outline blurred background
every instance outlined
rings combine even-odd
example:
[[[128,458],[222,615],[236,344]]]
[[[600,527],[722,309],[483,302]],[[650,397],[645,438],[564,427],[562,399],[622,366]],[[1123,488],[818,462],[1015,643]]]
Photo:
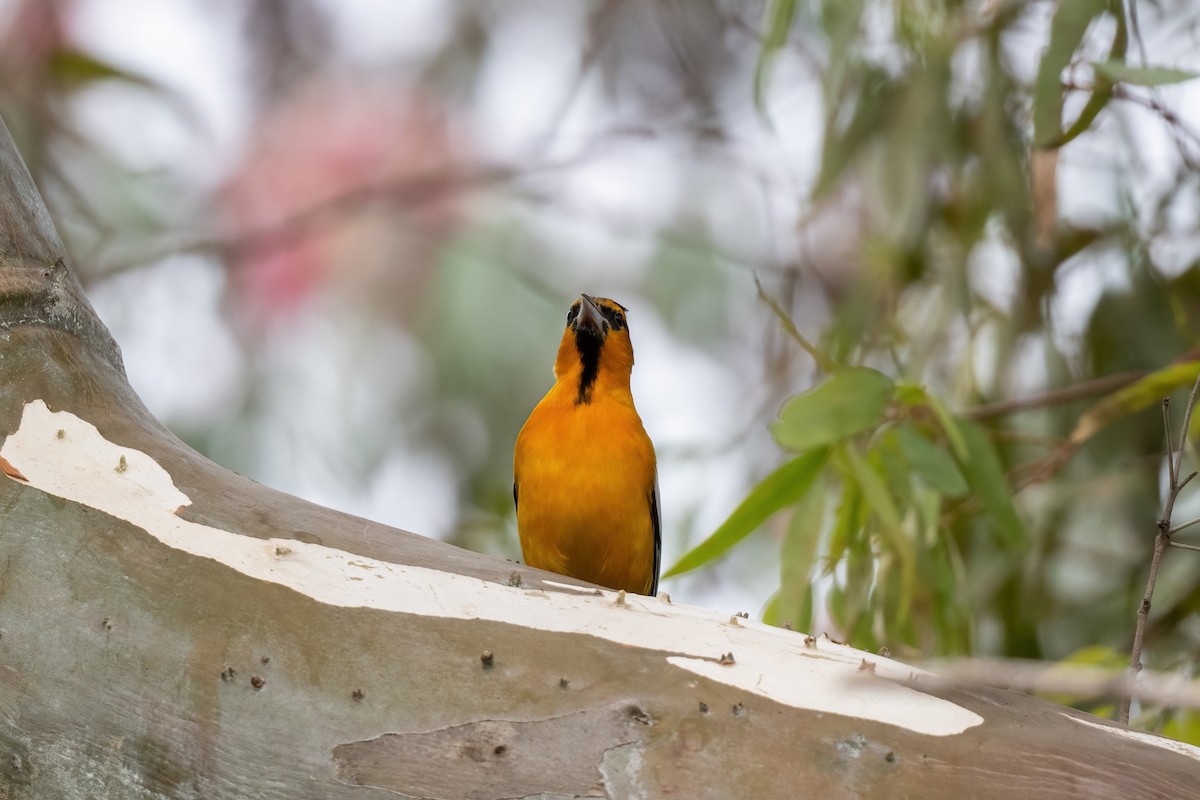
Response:
[[[566,308],[579,291],[611,297],[628,306],[635,348],[634,397],[659,454],[666,568],[693,550],[693,570],[663,583],[674,597],[913,656],[989,654],[1113,664],[1127,651],[1166,485],[1161,394],[1192,385],[1200,299],[1200,80],[1200,8],[1189,0],[1016,2],[1001,0],[648,0],[456,2],[429,0],[0,0],[0,111],[43,192],[94,304],[122,347],[131,381],[154,413],[190,444],[224,466],[316,502],[476,550],[519,558],[511,496],[511,447],[526,415],[546,390]],[[1200,656],[1200,555],[1173,550],[1167,554],[1148,640],[1150,665],[1191,675]],[[810,401],[769,429],[787,400],[855,365],[886,375],[880,408],[844,403],[864,420],[817,441],[791,434],[828,423]],[[1200,740],[1195,719],[1169,710],[1144,710],[1143,725]],[[1176,519],[1200,515],[1200,498],[1183,493]],[[1186,393],[1176,393],[1176,436]]]

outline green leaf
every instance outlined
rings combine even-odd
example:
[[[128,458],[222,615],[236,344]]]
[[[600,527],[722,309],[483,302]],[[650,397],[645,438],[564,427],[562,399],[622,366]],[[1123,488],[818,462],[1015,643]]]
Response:
[[[965,443],[953,416],[949,412],[942,401],[936,396],[929,393],[922,387],[911,384],[901,384],[896,387],[896,399],[907,406],[926,408],[933,414],[947,439],[954,455],[961,460],[966,457],[967,452]]]
[[[1060,0],[1051,23],[1050,40],[1039,64],[1035,81],[1033,103],[1034,147],[1051,147],[1062,135],[1063,88],[1061,84],[1061,73],[1070,63],[1090,24],[1108,8],[1108,0]]]
[[[123,83],[149,91],[164,101],[189,126],[199,129],[205,125],[194,109],[185,99],[162,84],[144,75],[120,67],[80,50],[69,48],[61,48],[51,52],[46,61],[46,73],[61,89],[69,91],[85,88],[98,82],[111,81]]]
[[[915,384],[905,383],[898,383],[895,388],[895,397],[898,402],[906,406],[913,407],[922,406],[926,404],[928,396],[924,388]]]
[[[903,423],[889,432],[910,466],[928,486],[950,497],[963,496],[968,490],[968,486],[953,458],[944,450],[930,441],[911,424]]]
[[[957,423],[967,445],[968,457],[960,462],[960,466],[970,488],[995,526],[1000,541],[1010,548],[1018,547],[1025,540],[1024,529],[1013,502],[1012,492],[1005,475],[1004,468],[985,428],[977,422],[959,417]]]
[[[836,512],[833,530],[831,534],[826,562],[823,571],[824,576],[831,574],[843,557],[851,541],[862,528],[865,523],[865,508],[862,502],[862,493],[852,475],[847,474],[847,470],[842,470],[843,487],[840,500]]]
[[[797,505],[791,517],[780,550],[780,587],[773,600],[773,610],[778,616],[774,618],[764,615],[764,621],[775,625],[787,618],[799,629],[807,630],[811,616],[812,586],[810,578],[823,528],[827,493],[823,483],[816,481]]]
[[[1062,659],[1057,663],[1062,664],[1080,666],[1093,666],[1119,670],[1127,666],[1129,659],[1128,654],[1119,652],[1111,647],[1100,645],[1089,645],[1076,650]]]
[[[1191,71],[1159,66],[1134,66],[1118,60],[1103,62],[1093,62],[1092,66],[1096,74],[1112,83],[1123,83],[1144,86],[1158,86],[1183,82],[1200,77],[1200,73]]]
[[[154,82],[145,77],[118,67],[82,51],[68,48],[53,51],[47,59],[47,70],[49,75],[61,85],[73,88],[104,80],[116,80],[134,84],[147,88],[159,88]]]
[[[1146,376],[1133,383],[1106,396],[1081,416],[1077,422],[1070,436],[1071,445],[1079,446],[1099,430],[1118,419],[1161,402],[1163,398],[1179,388],[1192,385],[1200,372],[1200,361],[1187,361],[1169,365]],[[1173,430],[1172,437],[1177,435]]]
[[[1113,96],[1112,84],[1102,81],[1098,81],[1076,119],[1051,145],[1058,148],[1071,141],[1088,129]],[[1109,0],[1109,11],[1116,17],[1117,27],[1107,61],[1123,60],[1127,49],[1128,35],[1125,13],[1117,0]]]
[[[876,370],[858,367],[845,370],[836,374],[824,383],[790,399],[780,412],[780,419],[770,425],[772,435],[781,447],[795,451],[803,451],[838,441],[874,426],[882,420],[894,386],[889,378]]]
[[[1177,711],[1165,723],[1161,732],[1165,736],[1180,741],[1200,746],[1200,713],[1190,709]]]
[[[767,9],[767,21],[763,35],[762,44],[756,66],[753,87],[754,102],[760,113],[765,113],[764,91],[767,75],[778,53],[786,43],[795,13],[795,0],[772,0]]]
[[[810,631],[813,617],[813,589],[811,583],[807,583],[800,589],[798,598],[793,600],[783,588],[771,596],[761,612],[762,619],[765,624],[776,626],[783,626],[788,623],[792,630],[805,632]]]
[[[791,520],[780,550],[781,576],[783,582],[807,582],[815,556],[825,514],[825,502],[827,493],[822,490],[814,489],[807,492],[799,502],[796,511]]]
[[[936,395],[928,395],[928,405],[933,412],[950,444],[953,454],[960,459],[966,457],[967,451],[966,442],[957,424],[954,416],[950,414],[941,400]]]
[[[686,554],[673,566],[663,574],[664,578],[686,573],[715,560],[760,526],[771,516],[783,508],[800,500],[813,484],[824,466],[827,458],[827,450],[818,449],[787,462],[759,483],[714,533]]]
[[[811,200],[815,201],[831,193],[840,177],[862,152],[886,130],[889,114],[898,103],[900,94],[895,83],[885,70],[864,64],[856,81],[859,91],[853,99],[847,98],[844,103],[830,103],[823,131],[823,148],[819,170],[811,192]],[[844,106],[852,102],[854,111],[848,123],[842,123],[845,112]]]
[[[898,602],[892,610],[900,623],[906,622],[911,607],[916,563],[913,537],[906,535],[900,510],[881,473],[883,467],[879,462],[882,455],[877,447],[872,451],[870,459],[862,457],[851,444],[840,450],[860,486],[867,505],[875,517],[882,535],[883,550],[877,558],[872,552],[872,565],[881,569],[897,562],[899,567]],[[855,547],[850,550],[849,564],[854,563]],[[866,547],[866,536],[861,539]]]
[[[847,446],[840,451],[844,456],[846,463],[861,489],[868,506],[879,521],[886,540],[894,550],[906,558],[911,557],[911,548],[906,544],[901,527],[901,516],[884,480],[858,452],[853,446]]]
[[[842,633],[857,646],[869,648],[872,639],[870,629],[871,625],[870,602],[874,579],[876,561],[869,537],[859,536],[852,540],[846,553],[844,566],[830,588],[827,597],[828,609],[833,620]]]

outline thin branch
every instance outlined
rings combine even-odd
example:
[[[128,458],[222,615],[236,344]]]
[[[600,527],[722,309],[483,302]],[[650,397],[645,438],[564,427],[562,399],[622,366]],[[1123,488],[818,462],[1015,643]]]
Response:
[[[1031,485],[1035,484],[1047,479],[1075,455],[1080,446],[1077,442],[1068,441],[1041,459],[1014,469],[1009,477],[1015,492],[1019,492]]]
[[[1169,130],[1181,159],[1189,170],[1196,170],[1199,165],[1189,150],[1186,139],[1190,139],[1194,143],[1200,143],[1200,135],[1175,112],[1166,106],[1159,91],[1155,88],[1151,90],[1154,97],[1144,98],[1131,91],[1124,85],[1118,84],[1113,87],[1113,97],[1140,105],[1158,114]]]
[[[1173,536],[1185,528],[1189,528],[1193,525],[1200,522],[1200,517],[1196,517],[1195,519],[1188,519],[1188,521],[1177,524],[1175,528],[1171,528],[1171,536]]]
[[[1178,450],[1174,455],[1175,459],[1174,474],[1177,478],[1180,473],[1180,469],[1184,452],[1188,439],[1188,434],[1197,391],[1200,386],[1200,375],[1194,384],[1189,395],[1186,408],[1181,431]],[[1190,480],[1190,476],[1184,483]],[[1182,488],[1183,484],[1178,487]]]
[[[1167,461],[1169,476],[1169,485],[1174,487],[1177,480],[1174,462],[1174,457],[1175,447],[1171,431],[1170,410],[1170,401],[1169,397],[1164,397],[1161,404],[1163,416],[1163,421],[1167,445],[1167,452],[1168,456]]]
[[[1181,159],[1189,170],[1194,171],[1200,167],[1195,158],[1189,150],[1188,139],[1193,144],[1200,144],[1200,132],[1190,126],[1175,112],[1169,108],[1161,98],[1161,94],[1156,88],[1152,90],[1153,97],[1143,97],[1124,84],[1118,83],[1110,87],[1113,99],[1129,102],[1147,109],[1157,114],[1167,126]],[[1072,81],[1064,83],[1063,88],[1068,91],[1093,92],[1096,86]]]
[[[905,683],[923,688],[969,688],[982,686],[1014,689],[1020,691],[1048,694],[1068,694],[1083,698],[1114,697],[1128,695],[1145,702],[1166,706],[1200,708],[1200,683],[1175,674],[1147,670],[1134,682],[1126,670],[1081,665],[1013,659],[963,659],[920,665],[936,674],[915,676]]]
[[[1142,35],[1138,13],[1137,0],[1128,0],[1128,5],[1127,15],[1131,32],[1138,48],[1141,61],[1143,67],[1148,66],[1148,59],[1146,46]]]
[[[1141,656],[1144,644],[1146,626],[1163,555],[1171,542],[1172,529],[1171,520],[1175,503],[1180,491],[1198,474],[1194,471],[1181,481],[1178,478],[1197,391],[1200,387],[1200,376],[1198,376],[1189,394],[1179,440],[1181,446],[1175,451],[1169,425],[1168,402],[1164,400],[1164,419],[1168,424],[1167,437],[1168,445],[1167,458],[1171,480],[1162,517],[1157,523],[1157,529],[1145,592],[1136,614],[1135,630],[1127,676],[1127,681],[1130,687],[1134,685],[1142,668]],[[1123,694],[1118,713],[1118,720],[1123,724],[1128,724],[1133,695],[1130,690]]]
[[[303,208],[283,220],[227,236],[202,236],[182,241],[152,242],[145,252],[132,259],[106,265],[102,271],[109,274],[146,264],[169,255],[184,253],[213,253],[225,257],[245,256],[283,246],[373,205],[384,205],[392,208],[415,209],[440,201],[453,194],[521,183],[522,179],[566,170],[584,163],[595,155],[588,150],[562,159],[524,165],[495,164],[453,165],[358,186]]]
[[[534,139],[530,152],[535,158],[548,151],[560,131],[562,126],[578,97],[586,79],[596,63],[612,26],[612,21],[624,0],[607,0],[594,9],[589,16],[587,24],[588,31],[572,82],[552,113],[544,130]]]
[[[1169,541],[1168,546],[1180,549],[1195,551],[1200,552],[1200,546],[1189,544],[1172,541]]]
[[[1106,389],[1118,390],[1149,374],[1147,371],[1119,373],[1032,397],[981,406],[966,410],[965,414],[974,418],[983,418],[1010,413],[1031,408],[1045,407],[1078,399],[1089,394],[1104,394]],[[1083,444],[1083,440],[1068,440],[1043,458],[1020,466],[1013,470],[1010,478],[1016,492],[1047,479],[1073,457]],[[1167,438],[1168,464],[1172,485],[1179,480],[1179,464],[1186,435],[1182,438],[1178,450],[1169,432]],[[1184,360],[1193,360],[1194,353],[1190,352],[1171,363],[1178,363]],[[1169,431],[1171,424],[1164,408],[1164,423]],[[1191,477],[1185,479],[1177,488],[1181,490]],[[1189,398],[1189,403],[1194,405],[1194,392]],[[1191,424],[1189,415],[1184,424]]]
[[[1027,410],[1051,407],[1069,403],[1117,390],[1133,383],[1148,374],[1146,371],[1132,371],[1109,375],[1029,397],[1006,400],[980,405],[966,410],[964,414],[973,419],[980,420],[1003,416]]]
[[[1171,134],[1185,164],[1194,168],[1195,164],[1187,152],[1187,148],[1183,138],[1183,133],[1187,130],[1176,114],[1167,110],[1159,87],[1154,86],[1149,89],[1152,97],[1152,106],[1162,114],[1162,118],[1168,123]],[[1142,34],[1139,17],[1137,0],[1128,0],[1127,16],[1130,30],[1137,45],[1142,67],[1149,67],[1149,62],[1146,45]]]
[[[819,368],[827,373],[837,372],[838,365],[817,348],[803,336],[791,318],[775,299],[766,293],[756,273],[754,277],[759,299],[765,303],[777,317],[784,328],[816,362]]]

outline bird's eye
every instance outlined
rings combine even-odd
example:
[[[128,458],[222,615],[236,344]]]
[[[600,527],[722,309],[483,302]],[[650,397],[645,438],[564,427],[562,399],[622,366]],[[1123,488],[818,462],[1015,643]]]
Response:
[[[580,305],[574,305],[568,310],[566,319],[568,324],[574,321],[578,315],[580,311]]]

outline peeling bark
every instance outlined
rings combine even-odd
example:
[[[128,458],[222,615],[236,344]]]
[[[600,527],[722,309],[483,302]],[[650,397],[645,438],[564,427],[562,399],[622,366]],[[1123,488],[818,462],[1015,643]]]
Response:
[[[306,503],[251,482],[198,456],[152,418],[127,384],[118,349],[85,298],[48,216],[5,130],[0,128],[0,580],[0,798],[511,798],[515,797],[698,798],[890,797],[895,798],[1188,797],[1200,769],[1200,751],[1149,737],[1135,740],[1102,721],[1009,691],[919,691],[886,680],[910,674],[896,662],[709,611],[641,597],[624,602],[562,578],[511,564]],[[858,671],[865,657],[877,670]]]

